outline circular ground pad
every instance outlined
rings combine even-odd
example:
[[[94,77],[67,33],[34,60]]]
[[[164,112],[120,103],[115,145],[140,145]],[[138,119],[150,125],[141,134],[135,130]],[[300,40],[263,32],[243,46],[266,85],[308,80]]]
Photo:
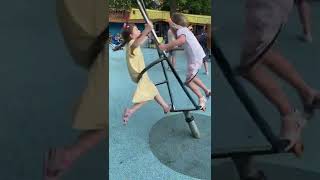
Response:
[[[209,116],[198,114],[193,114],[196,123],[200,132],[200,139],[193,138],[191,132],[183,114],[182,113],[175,115],[167,116],[158,121],[152,128],[150,132],[150,137],[149,141],[151,149],[154,155],[164,164],[177,172],[193,177],[201,179],[211,179],[211,117]]]
[[[264,172],[268,179],[273,180],[319,180],[320,178],[320,173],[304,169],[300,169],[292,167],[282,165],[267,163],[257,163],[256,167]],[[234,166],[232,162],[227,162],[217,165],[213,165],[212,173],[213,179],[217,179],[218,180],[222,179],[231,180],[239,180],[239,178]]]

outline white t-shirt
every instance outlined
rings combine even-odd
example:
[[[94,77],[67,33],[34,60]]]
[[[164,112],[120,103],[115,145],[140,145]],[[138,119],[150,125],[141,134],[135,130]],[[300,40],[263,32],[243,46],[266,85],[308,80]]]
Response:
[[[185,35],[186,39],[186,41],[184,45],[183,46],[187,57],[188,63],[188,71],[193,71],[188,73],[195,74],[201,67],[203,62],[203,58],[206,56],[204,51],[200,44],[194,35],[187,27],[184,27],[177,30],[177,37],[179,37],[181,35]]]

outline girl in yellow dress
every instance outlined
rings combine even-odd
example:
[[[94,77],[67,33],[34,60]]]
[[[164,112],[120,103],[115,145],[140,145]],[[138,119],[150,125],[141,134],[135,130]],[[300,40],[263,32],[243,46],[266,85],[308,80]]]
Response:
[[[143,75],[139,81],[138,78],[139,75],[145,67],[144,58],[140,46],[148,38],[147,36],[151,31],[153,29],[153,25],[150,23],[146,25],[144,31],[142,32],[133,24],[125,24],[123,28],[122,35],[124,41],[121,47],[125,46],[126,52],[126,58],[129,74],[132,80],[137,84],[137,88],[133,96],[132,102],[133,104],[131,107],[124,110],[123,117],[124,124],[128,124],[127,123],[132,114],[140,108],[147,102],[154,99],[163,109],[164,113],[170,112],[170,105],[168,105],[160,95],[156,87],[153,83],[149,78],[146,71]]]
[[[78,160],[93,149],[97,147],[99,143],[106,142],[109,133],[108,120],[108,88],[108,67],[107,62],[108,52],[106,46],[107,40],[106,36],[108,23],[107,1],[103,0],[95,0],[91,1],[83,0],[58,0],[56,6],[59,25],[70,54],[76,63],[84,67],[88,70],[88,80],[87,85],[73,111],[72,127],[80,133],[74,141],[64,145],[59,145],[49,148],[45,154],[43,168],[43,176],[42,180],[59,180],[74,167]],[[106,150],[100,156],[102,159],[107,150]]]

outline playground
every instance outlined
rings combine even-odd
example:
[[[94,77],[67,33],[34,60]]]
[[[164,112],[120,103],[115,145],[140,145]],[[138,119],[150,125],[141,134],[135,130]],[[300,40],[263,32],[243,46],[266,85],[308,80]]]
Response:
[[[1,117],[1,149],[0,164],[1,168],[0,179],[5,180],[43,180],[44,163],[44,154],[50,147],[66,145],[75,141],[80,132],[71,128],[72,122],[72,114],[74,103],[78,100],[87,84],[87,71],[75,64],[63,37],[58,19],[58,3],[67,1],[48,1],[35,0],[33,1],[17,3],[13,1],[7,1],[0,8],[4,16],[0,20],[3,26],[0,35],[2,40],[1,49],[2,58],[1,63],[1,80],[4,84],[1,89],[0,113]],[[107,156],[106,141],[102,141],[99,145],[78,161],[61,179],[69,180],[106,179],[107,169]],[[74,2],[78,5],[88,1],[68,1],[71,7],[79,7],[72,4]],[[93,12],[89,9],[88,13]]]
[[[109,179],[170,179],[175,180],[179,179],[183,180],[200,179],[211,179],[211,162],[210,158],[211,150],[211,97],[207,103],[205,111],[201,111],[197,105],[197,101],[196,97],[182,82],[186,77],[186,56],[182,50],[176,51],[176,65],[174,69],[169,65],[165,55],[153,48],[141,47],[146,66],[151,68],[147,70],[148,75],[154,84],[160,84],[156,86],[161,95],[166,101],[172,105],[171,112],[164,114],[161,108],[153,101],[148,102],[131,117],[127,125],[124,127],[122,118],[123,110],[131,104],[132,96],[137,85],[131,81],[126,63],[125,49],[113,51],[113,46],[109,44],[109,157]],[[211,78],[205,74],[203,66],[197,75],[208,88],[211,88]],[[209,62],[209,72],[212,73],[211,70]]]

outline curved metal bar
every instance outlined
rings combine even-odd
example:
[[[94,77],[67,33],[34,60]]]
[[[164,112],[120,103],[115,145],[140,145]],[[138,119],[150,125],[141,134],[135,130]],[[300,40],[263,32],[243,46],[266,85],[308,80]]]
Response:
[[[154,66],[163,61],[164,59],[165,61],[165,58],[161,58],[159,59],[154,61],[144,68],[139,75],[137,79],[138,79],[139,82],[140,80],[145,72],[146,72]]]
[[[153,62],[149,65],[139,74],[138,79],[139,80],[140,80],[143,74],[152,67],[157,64],[161,62],[163,71],[167,82],[167,87],[169,92],[171,103],[173,100],[171,94],[170,84],[169,83],[166,72],[164,67],[163,60],[166,60],[175,77],[178,81],[180,85],[192,103],[196,110],[198,110],[200,109],[184,85],[184,84],[178,75],[176,71],[171,64],[168,59],[164,51],[160,51],[159,46],[160,43],[154,29],[152,29],[151,33],[155,38],[157,43],[156,44],[158,52],[160,59],[157,60]],[[139,8],[140,11],[145,21],[148,23],[150,22],[148,15],[147,15],[143,0],[137,0],[137,1]],[[172,107],[173,107],[173,103],[172,103]]]
[[[195,108],[183,109],[173,109],[169,112],[178,112],[191,111],[196,111],[200,110],[200,106],[199,106]]]
[[[184,48],[175,48],[170,51],[184,51]]]

